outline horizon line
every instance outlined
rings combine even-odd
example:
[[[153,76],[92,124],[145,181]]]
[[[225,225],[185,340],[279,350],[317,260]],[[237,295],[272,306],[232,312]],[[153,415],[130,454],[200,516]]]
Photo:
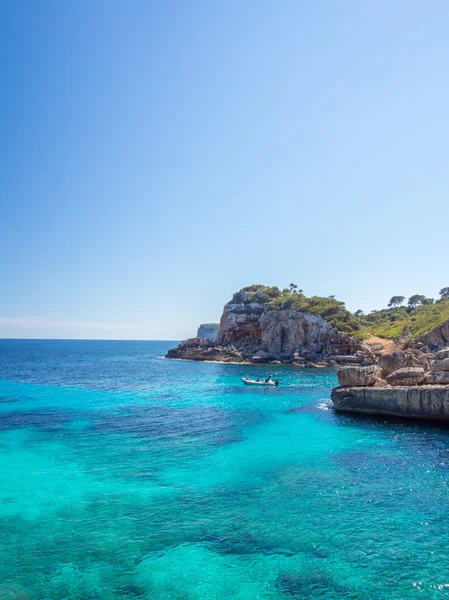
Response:
[[[127,338],[119,338],[115,339],[109,338],[61,338],[21,337],[0,337],[0,341],[4,341],[8,340],[15,341],[109,341],[113,342],[118,341],[135,341],[150,342],[154,341],[167,342],[177,342],[180,340],[172,339],[149,339]]]

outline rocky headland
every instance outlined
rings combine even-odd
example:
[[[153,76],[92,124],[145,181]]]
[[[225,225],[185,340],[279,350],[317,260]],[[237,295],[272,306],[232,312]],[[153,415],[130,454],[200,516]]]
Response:
[[[334,296],[326,297],[313,296],[308,298],[292,283],[289,288],[282,290],[276,287],[253,285],[242,289],[226,304],[219,324],[205,324],[200,326],[197,337],[186,340],[168,352],[167,357],[188,360],[259,363],[291,364],[299,366],[313,366],[370,365],[378,362],[379,357],[397,350],[409,349],[418,351],[422,354],[439,351],[449,345],[449,288],[442,288],[440,299],[435,301],[422,295],[414,295],[408,301],[408,306],[403,306],[404,296],[393,296],[387,308],[364,315],[363,311],[349,312],[343,302],[336,300]]]
[[[375,360],[375,354],[364,342],[341,331],[333,324],[332,319],[338,312],[342,323],[351,318],[351,314],[342,307],[343,303],[330,299],[317,298],[313,302],[298,293],[293,297],[283,293],[277,288],[266,288],[262,286],[252,286],[236,293],[224,307],[216,339],[198,337],[186,340],[168,352],[168,358],[210,361],[288,364],[300,366],[336,366],[346,364],[372,364]]]
[[[421,295],[410,297],[407,307],[401,306],[404,298],[398,295],[390,299],[389,308],[364,315],[361,310],[353,314],[332,296],[326,298],[314,296],[309,299],[291,283],[290,289],[253,285],[241,290],[226,304],[219,324],[205,324],[198,329],[198,337],[186,340],[168,352],[167,358],[190,360],[261,364],[289,364],[301,367],[339,366],[337,374],[340,385],[331,392],[335,410],[352,412],[449,420],[449,287],[441,290],[441,299],[436,301]]]

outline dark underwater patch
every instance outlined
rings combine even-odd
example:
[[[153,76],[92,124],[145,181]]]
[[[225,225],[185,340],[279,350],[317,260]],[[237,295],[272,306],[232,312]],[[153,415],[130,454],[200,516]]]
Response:
[[[122,596],[132,598],[144,598],[146,595],[146,591],[142,587],[137,584],[130,582],[117,587],[117,592]]]
[[[0,404],[6,403],[10,403],[21,402],[29,400],[29,398],[25,397],[20,397],[0,396]]]
[[[241,386],[211,388],[203,391],[205,394],[212,395],[223,395],[228,396],[229,394],[236,395],[246,395],[250,394],[253,395],[273,397],[303,393],[307,391],[303,386],[273,387],[268,387],[246,386],[242,384]]]
[[[197,536],[192,541],[196,543],[207,543],[213,547],[214,551],[221,554],[236,555],[265,554],[273,553],[274,548],[261,547],[256,537],[248,532],[229,532],[221,535],[218,533],[207,533]]]
[[[351,471],[357,471],[371,469],[402,469],[408,466],[407,462],[399,457],[371,452],[369,451],[365,452],[358,450],[351,450],[332,455],[331,456],[332,461],[336,464]]]
[[[109,413],[101,413],[95,416],[95,422],[94,429],[99,432],[106,431],[117,431],[156,441],[166,442],[183,439],[199,438],[208,445],[223,445],[237,442],[243,439],[240,433],[242,427],[266,421],[262,414],[255,411],[237,411],[225,410],[213,407],[192,407],[182,408],[162,406],[130,407],[119,414]]]
[[[63,410],[55,409],[43,409],[32,411],[16,411],[2,414],[0,421],[0,431],[4,430],[20,428],[37,428],[43,431],[52,431],[64,429],[67,423],[71,422],[74,418],[72,413]]]
[[[322,598],[335,597],[339,595],[349,593],[346,587],[337,584],[329,574],[316,570],[309,571],[296,571],[278,574],[275,585],[277,589],[283,593],[291,597],[303,600]]]

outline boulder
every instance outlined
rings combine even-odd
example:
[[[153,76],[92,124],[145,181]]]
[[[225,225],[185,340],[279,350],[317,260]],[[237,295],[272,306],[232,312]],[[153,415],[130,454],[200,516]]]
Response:
[[[424,382],[426,374],[425,370],[421,367],[405,367],[397,370],[387,376],[386,380],[389,385],[396,386],[401,386],[418,385]]]
[[[445,358],[438,360],[431,361],[432,371],[437,372],[449,372],[449,358]]]
[[[427,371],[431,368],[427,357],[421,352],[418,350],[407,349],[409,350],[401,350],[393,352],[393,353],[380,356],[378,360],[378,364],[382,370],[382,378],[387,379],[389,375],[400,369],[412,367],[419,367]]]
[[[364,359],[364,357],[359,355],[343,355],[341,356],[334,356],[333,358],[338,364],[342,366],[347,365],[357,365],[361,363]]]
[[[31,597],[26,589],[19,585],[14,583],[5,583],[0,585],[0,600],[30,600]]]
[[[373,386],[380,375],[381,369],[376,365],[370,365],[365,367],[353,366],[343,367],[337,371],[338,380],[341,386],[348,387],[358,387]]]
[[[449,372],[442,371],[440,372],[434,372],[427,375],[423,383],[430,385],[449,385]]]
[[[425,334],[414,340],[414,347],[421,343],[428,347],[432,351],[438,351],[446,348],[449,341],[449,319],[443,323],[426,334]]]
[[[273,356],[267,352],[261,350],[254,354],[251,358],[251,362],[256,363],[266,363],[273,359]]]
[[[439,351],[434,355],[436,360],[442,360],[448,358],[449,358],[449,348],[445,348],[445,349]]]

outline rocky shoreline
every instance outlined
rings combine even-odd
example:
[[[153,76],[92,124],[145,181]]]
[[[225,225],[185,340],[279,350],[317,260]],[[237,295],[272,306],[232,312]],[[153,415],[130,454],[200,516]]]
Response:
[[[203,361],[232,362],[245,362],[255,364],[291,364],[299,367],[318,366],[364,365],[373,364],[376,359],[375,355],[365,343],[340,331],[319,315],[285,308],[273,311],[269,296],[265,293],[256,293],[254,299],[250,292],[240,291],[225,305],[218,329],[202,326],[197,337],[183,341],[176,347],[168,351],[167,358]]]
[[[334,388],[331,397],[336,411],[427,419],[435,419],[449,421],[449,347],[435,353],[425,353],[415,349],[402,350],[380,357],[377,364],[369,367],[346,367],[337,372],[340,387]]]
[[[224,345],[220,342],[207,339],[193,338],[184,341],[174,348],[169,350],[166,357],[172,359],[227,363],[258,364],[269,364],[276,365],[287,364],[305,368],[320,367],[337,367],[347,365],[363,365],[372,364],[375,359],[369,350],[347,355],[328,355],[308,353],[300,357],[299,352],[295,352],[291,355],[281,355],[263,350],[257,350],[254,355],[244,354],[232,345]]]
[[[364,387],[342,387],[334,388],[331,398],[336,411],[387,416],[449,421],[449,385],[444,386],[432,385],[422,385],[413,387],[407,386],[386,388]]]
[[[252,286],[238,291],[225,306],[219,325],[210,323],[201,326],[196,337],[184,341],[167,353],[166,358],[226,363],[288,365],[299,367],[336,367],[340,385],[331,392],[336,411],[344,411],[407,417],[449,420],[449,319],[423,335],[402,345],[373,336],[371,344],[344,333],[346,321],[338,322],[340,329],[334,326],[332,317],[342,304],[333,300],[321,314],[307,312],[306,308],[316,312],[316,301],[326,304],[327,300],[314,297],[308,300],[303,296],[285,295],[276,288]]]

